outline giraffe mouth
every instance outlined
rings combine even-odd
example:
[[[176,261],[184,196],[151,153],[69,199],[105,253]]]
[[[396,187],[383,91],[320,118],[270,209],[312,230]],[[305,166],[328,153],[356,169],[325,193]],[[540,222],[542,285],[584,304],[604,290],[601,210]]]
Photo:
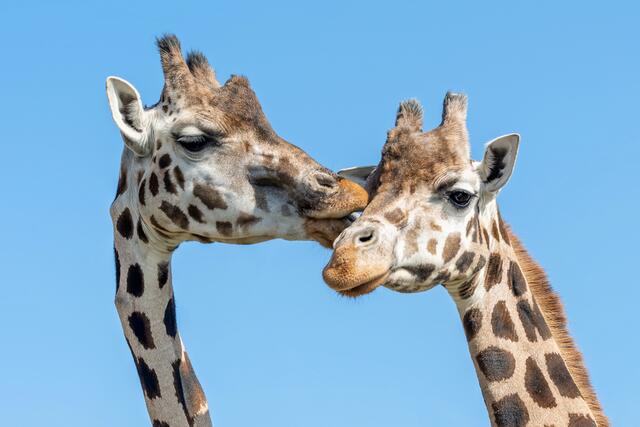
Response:
[[[363,283],[357,285],[351,288],[337,291],[341,295],[354,298],[373,292],[377,288],[385,283],[389,276],[390,271],[388,271],[367,281]]]
[[[313,203],[304,211],[304,215],[309,218],[316,219],[324,219],[347,218],[354,212],[361,211],[368,205],[368,194],[366,190],[359,185],[347,179],[339,178],[338,183],[338,191],[329,197],[324,199],[318,203]]]

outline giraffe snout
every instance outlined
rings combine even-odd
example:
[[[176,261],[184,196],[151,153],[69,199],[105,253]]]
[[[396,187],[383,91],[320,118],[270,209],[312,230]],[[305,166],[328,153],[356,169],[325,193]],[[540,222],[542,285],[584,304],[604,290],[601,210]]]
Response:
[[[363,249],[375,245],[378,241],[378,232],[375,227],[370,225],[360,226],[354,225],[344,231],[335,242],[335,246],[348,244],[359,249]]]
[[[346,217],[354,212],[361,211],[365,208],[368,202],[368,194],[364,188],[357,184],[347,179],[321,172],[310,176],[310,188],[313,190],[307,194],[307,202],[312,208],[307,211],[308,216],[315,218],[341,218]]]

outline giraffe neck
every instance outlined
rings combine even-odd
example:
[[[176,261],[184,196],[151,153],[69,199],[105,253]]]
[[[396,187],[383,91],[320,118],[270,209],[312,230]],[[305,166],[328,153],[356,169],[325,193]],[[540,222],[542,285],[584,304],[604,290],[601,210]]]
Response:
[[[455,290],[450,289],[462,320],[470,352],[489,414],[493,426],[596,426],[593,414],[568,368],[561,349],[537,301],[508,237],[501,238],[497,227],[488,245],[492,253],[485,267],[468,283]],[[503,236],[508,235],[504,227],[500,227]],[[489,223],[497,225],[500,219]]]
[[[175,313],[175,306],[170,267],[173,249],[178,245],[174,242],[168,242],[140,217],[138,205],[138,193],[140,161],[125,150],[117,194],[111,208],[114,225],[114,246],[116,269],[116,305],[123,329],[139,375],[147,408],[155,426],[211,426],[206,398],[196,377],[178,332]]]

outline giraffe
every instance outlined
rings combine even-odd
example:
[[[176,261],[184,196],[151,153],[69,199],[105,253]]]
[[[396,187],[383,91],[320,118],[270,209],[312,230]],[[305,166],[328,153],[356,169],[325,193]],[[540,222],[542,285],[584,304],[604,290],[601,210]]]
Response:
[[[467,100],[465,95],[449,93],[445,96],[441,124],[431,131],[423,132],[422,106],[413,99],[400,104],[394,129],[389,130],[378,166],[347,169],[343,174],[362,181],[370,194],[370,203],[359,218],[335,240],[333,256],[323,271],[324,279],[331,287],[344,295],[354,297],[371,292],[381,285],[399,292],[411,293],[425,291],[441,283],[455,301],[492,426],[607,426],[608,422],[592,389],[581,356],[567,330],[562,305],[550,286],[542,269],[531,257],[501,217],[496,200],[498,192],[509,180],[516,161],[520,137],[516,133],[503,136],[488,142],[482,162],[471,161],[466,123]]]
[[[109,77],[106,82],[107,94],[113,118],[125,143],[123,151],[116,197],[109,210],[114,224],[116,283],[115,302],[125,336],[139,375],[148,412],[154,427],[212,426],[206,398],[178,332],[170,262],[174,250],[184,241],[250,244],[276,238],[292,240],[315,240],[327,247],[350,222],[348,215],[366,205],[368,195],[364,189],[324,168],[299,148],[285,141],[274,132],[246,78],[233,76],[222,86],[205,58],[200,52],[191,52],[184,58],[177,38],[171,34],[157,39],[164,77],[164,86],[159,103],[145,108],[137,91],[129,82],[117,77]]]

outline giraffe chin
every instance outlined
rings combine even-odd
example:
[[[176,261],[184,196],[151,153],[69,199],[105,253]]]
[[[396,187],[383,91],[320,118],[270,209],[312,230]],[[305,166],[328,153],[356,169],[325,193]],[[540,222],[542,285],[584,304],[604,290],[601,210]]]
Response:
[[[340,233],[352,223],[352,220],[347,217],[343,218],[335,219],[323,219],[309,218],[305,219],[304,230],[309,238],[316,241],[326,248],[331,248],[335,239],[337,238]]]
[[[385,283],[389,276],[389,272],[387,272],[382,275],[374,278],[368,281],[351,288],[350,289],[340,290],[337,291],[340,295],[348,297],[355,298],[368,294],[372,292],[377,288]]]

